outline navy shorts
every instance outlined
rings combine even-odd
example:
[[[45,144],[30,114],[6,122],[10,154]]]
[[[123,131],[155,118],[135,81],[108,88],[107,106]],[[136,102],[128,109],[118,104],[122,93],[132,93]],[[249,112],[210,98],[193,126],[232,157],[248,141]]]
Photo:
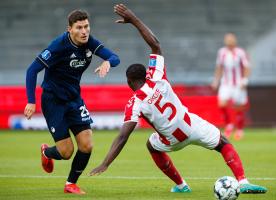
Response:
[[[47,123],[48,128],[53,137],[56,142],[66,138],[70,137],[69,130],[70,129],[78,130],[82,130],[81,127],[85,127],[85,129],[90,128],[90,124],[93,122],[83,100],[80,98],[68,102],[62,101],[56,98],[53,93],[47,91],[43,91],[42,95],[41,102],[42,111]]]

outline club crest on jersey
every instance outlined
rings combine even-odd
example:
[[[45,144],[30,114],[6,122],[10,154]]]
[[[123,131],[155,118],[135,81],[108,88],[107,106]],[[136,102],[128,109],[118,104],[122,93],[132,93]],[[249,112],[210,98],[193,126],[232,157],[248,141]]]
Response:
[[[157,57],[150,57],[149,64],[149,66],[151,66],[155,67],[156,65],[156,61],[157,63],[156,58]]]
[[[45,60],[48,60],[51,56],[51,52],[50,51],[46,49],[47,50],[45,50],[41,53],[41,57]]]
[[[86,57],[88,58],[92,56],[92,52],[88,49],[86,49]]]
[[[86,63],[86,60],[84,59],[82,60],[74,59],[70,61],[70,66],[74,68],[84,67]]]

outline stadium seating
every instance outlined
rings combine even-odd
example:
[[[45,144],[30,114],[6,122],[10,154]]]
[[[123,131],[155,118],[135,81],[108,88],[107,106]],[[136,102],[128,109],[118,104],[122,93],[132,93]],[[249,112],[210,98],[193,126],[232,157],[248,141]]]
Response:
[[[212,78],[217,50],[222,44],[222,38],[225,32],[231,31],[237,33],[240,43],[243,47],[248,48],[261,36],[270,30],[271,25],[275,22],[276,12],[276,2],[272,0],[259,1],[255,0],[232,1],[228,0],[175,0],[171,1],[149,0],[131,0],[126,4],[136,11],[139,16],[151,27],[161,41],[168,68],[169,77],[174,83],[199,84],[209,84]],[[68,0],[55,1],[31,0],[27,1],[15,0],[1,0],[0,7],[0,44],[1,50],[0,57],[1,63],[0,84],[25,84],[25,71],[36,55],[56,36],[66,29],[66,17],[69,11],[78,8],[86,9],[91,15],[92,30],[93,34],[121,57],[121,66],[112,72],[106,80],[91,76],[92,70],[84,74],[83,83],[124,83],[124,72],[127,65],[136,62],[147,63],[147,54],[149,50],[132,27],[113,24],[116,17],[113,13],[113,5],[120,1],[102,0],[82,0],[76,1]],[[264,79],[262,72],[268,70],[257,70],[251,79],[257,83],[260,78]],[[98,58],[93,64],[94,69],[99,62]],[[272,72],[276,74],[276,67],[272,67]],[[261,67],[271,68],[265,65]]]

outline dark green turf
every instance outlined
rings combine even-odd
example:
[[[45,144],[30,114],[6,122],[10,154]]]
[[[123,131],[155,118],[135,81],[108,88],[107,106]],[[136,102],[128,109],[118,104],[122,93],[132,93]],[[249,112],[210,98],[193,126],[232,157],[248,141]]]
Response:
[[[212,190],[214,182],[218,177],[226,175],[232,175],[222,158],[218,153],[195,146],[190,146],[182,150],[170,154],[180,172],[192,188],[192,193],[188,194],[173,194],[168,191],[174,184],[163,175],[155,166],[146,150],[145,143],[151,131],[137,131],[131,137],[125,148],[121,154],[104,174],[97,177],[88,177],[87,174],[92,168],[99,164],[108,150],[113,139],[116,135],[117,131],[94,131],[94,141],[95,145],[93,154],[86,170],[80,179],[79,184],[88,194],[84,196],[79,196],[63,194],[63,187],[70,167],[71,161],[59,161],[55,162],[55,171],[51,174],[47,174],[42,171],[40,164],[40,144],[44,142],[53,144],[51,137],[47,132],[33,131],[0,131],[0,200],[23,199],[29,200],[36,199],[108,199],[112,200],[117,199],[135,199],[140,200],[165,199],[163,200],[182,199],[188,200],[195,199],[199,199],[210,200],[214,199]],[[239,200],[257,200],[262,199],[271,200],[276,199],[276,133],[275,129],[247,129],[245,139],[239,142],[233,142],[241,156],[247,176],[252,183],[259,184],[266,186],[269,190],[267,194],[257,195],[240,195]]]

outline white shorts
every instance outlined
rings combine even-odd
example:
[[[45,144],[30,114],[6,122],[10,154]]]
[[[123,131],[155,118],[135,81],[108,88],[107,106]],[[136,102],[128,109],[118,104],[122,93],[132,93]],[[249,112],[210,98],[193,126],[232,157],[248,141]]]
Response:
[[[176,151],[181,149],[190,144],[198,145],[208,149],[214,149],[219,143],[221,134],[220,133],[219,129],[210,123],[196,115],[191,113],[189,113],[189,114],[191,121],[191,134],[188,135],[190,135],[187,139],[182,142],[177,143],[173,145],[167,145],[162,142],[158,133],[154,133],[150,136],[149,141],[154,149],[155,149],[162,152],[167,152]]]
[[[245,89],[240,88],[239,86],[235,86],[221,85],[219,88],[218,95],[218,99],[221,101],[227,101],[232,100],[233,103],[237,105],[244,105],[247,103],[248,99],[247,94],[247,90]]]

